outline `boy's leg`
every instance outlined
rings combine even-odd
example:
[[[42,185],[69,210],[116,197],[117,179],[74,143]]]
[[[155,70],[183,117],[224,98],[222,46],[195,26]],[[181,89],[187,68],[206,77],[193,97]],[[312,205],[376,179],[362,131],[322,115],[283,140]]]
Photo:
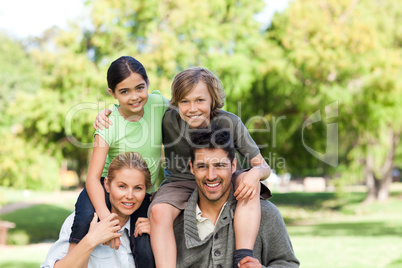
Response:
[[[173,230],[173,223],[176,218],[179,214],[180,210],[169,204],[163,203],[152,205],[150,217],[151,229],[151,244],[153,252],[155,259],[155,263],[157,268],[176,268],[176,259],[177,255],[176,244],[175,238]]]
[[[252,200],[244,199],[238,201],[235,212],[234,219],[234,225],[236,246],[236,250],[234,256],[234,267],[238,267],[238,262],[242,259],[247,256],[253,257],[253,252],[254,244],[256,240],[258,234],[260,223],[261,218],[261,214],[260,201],[259,196],[255,196]],[[258,191],[259,194],[259,188]]]

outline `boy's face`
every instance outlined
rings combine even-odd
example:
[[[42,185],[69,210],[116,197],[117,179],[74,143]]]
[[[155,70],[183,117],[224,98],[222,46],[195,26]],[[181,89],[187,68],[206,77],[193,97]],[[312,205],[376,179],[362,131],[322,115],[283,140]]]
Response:
[[[178,106],[180,115],[183,120],[189,124],[190,128],[201,128],[209,126],[210,119],[212,100],[207,87],[204,82],[199,82],[185,97],[178,102]]]
[[[234,159],[232,163],[224,150],[216,148],[217,149],[199,149],[195,151],[195,158],[194,163],[190,162],[191,172],[195,175],[195,179],[198,187],[200,202],[206,201],[207,202],[216,202],[221,201],[226,202],[230,193],[231,182],[231,178],[236,169],[236,159]]]

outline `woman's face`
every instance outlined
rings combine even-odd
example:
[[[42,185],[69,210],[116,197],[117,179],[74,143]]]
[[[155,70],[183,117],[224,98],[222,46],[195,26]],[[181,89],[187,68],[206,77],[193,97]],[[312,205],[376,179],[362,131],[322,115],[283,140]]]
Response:
[[[180,115],[183,120],[189,124],[190,128],[201,128],[209,126],[210,119],[212,99],[207,87],[204,82],[199,82],[185,97],[178,102],[178,107]]]
[[[110,183],[106,177],[105,182],[105,187],[108,193],[110,194],[111,210],[112,213],[116,213],[119,217],[126,218],[138,209],[142,203],[144,199],[146,192],[145,176],[140,170],[134,169],[123,168],[115,172],[115,177]]]

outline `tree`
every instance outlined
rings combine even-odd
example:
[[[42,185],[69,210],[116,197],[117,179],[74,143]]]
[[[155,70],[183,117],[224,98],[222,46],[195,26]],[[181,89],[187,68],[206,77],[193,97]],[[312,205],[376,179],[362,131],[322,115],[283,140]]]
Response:
[[[294,172],[300,171],[305,174],[311,167],[310,173],[320,174],[342,172],[343,178],[351,183],[366,177],[369,190],[368,199],[385,200],[388,196],[388,189],[394,164],[395,154],[401,132],[401,122],[397,119],[401,111],[401,31],[399,27],[401,16],[401,4],[393,1],[331,1],[305,0],[292,2],[287,10],[282,14],[277,14],[267,32],[267,42],[277,45],[277,49],[283,59],[277,59],[273,68],[267,68],[261,79],[255,83],[256,95],[253,91],[256,105],[267,119],[279,114],[288,118],[281,123],[285,126],[278,140],[279,147],[287,157],[289,168]],[[328,140],[326,133],[328,129],[325,124],[334,123],[333,118],[326,122],[311,124],[310,137],[301,137],[305,124],[317,110],[330,107],[337,108],[329,114],[337,115],[339,138],[338,158],[340,163],[335,169],[331,166],[324,163],[319,164],[306,154],[306,144],[324,151]],[[272,61],[266,61],[267,66]],[[269,104],[263,106],[264,101]]]

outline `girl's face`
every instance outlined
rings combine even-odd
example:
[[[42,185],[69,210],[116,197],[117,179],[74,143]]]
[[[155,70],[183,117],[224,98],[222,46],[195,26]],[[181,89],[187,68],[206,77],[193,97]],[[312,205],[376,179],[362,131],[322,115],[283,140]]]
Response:
[[[180,115],[183,120],[189,124],[190,128],[201,128],[209,126],[210,119],[212,100],[207,87],[204,82],[199,82],[185,97],[178,102],[178,107]]]
[[[136,169],[124,168],[116,171],[114,179],[110,183],[106,177],[105,181],[105,185],[106,191],[110,194],[111,210],[112,213],[116,213],[119,217],[123,219],[128,217],[138,209],[142,203],[144,199],[146,192],[145,176],[142,172]]]
[[[136,73],[131,73],[131,75],[117,85],[114,93],[110,88],[109,91],[115,99],[117,99],[120,105],[119,112],[126,120],[131,121],[137,121],[142,118],[143,112],[143,108],[146,103],[148,99],[148,86],[147,82],[143,79],[141,75]]]

